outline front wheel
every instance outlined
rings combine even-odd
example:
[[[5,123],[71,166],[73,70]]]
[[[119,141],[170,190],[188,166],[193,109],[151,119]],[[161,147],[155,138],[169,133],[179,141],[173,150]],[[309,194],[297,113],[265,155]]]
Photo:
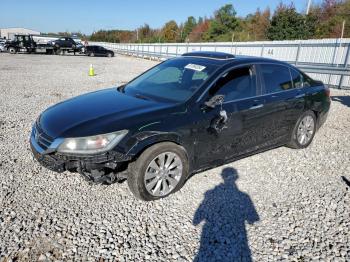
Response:
[[[60,49],[59,48],[56,52],[57,55],[63,56],[65,52],[64,50]]]
[[[288,145],[289,147],[297,149],[300,149],[308,147],[311,143],[313,139],[316,132],[316,118],[315,114],[311,111],[308,111],[303,114],[302,115],[297,122],[293,130],[292,137],[290,142]]]
[[[158,199],[163,198],[180,189],[184,183],[189,171],[189,166],[186,152],[182,147],[170,142],[164,142],[152,146],[144,151],[137,160],[129,165],[129,174],[127,180],[130,191],[138,198],[145,201],[157,200]]]
[[[16,49],[14,47],[10,47],[8,50],[10,54],[16,54]]]

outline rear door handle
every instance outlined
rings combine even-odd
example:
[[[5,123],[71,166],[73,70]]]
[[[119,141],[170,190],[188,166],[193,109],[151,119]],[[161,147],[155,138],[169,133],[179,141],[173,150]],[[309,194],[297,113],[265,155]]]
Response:
[[[265,105],[261,104],[257,104],[259,105],[255,105],[249,108],[250,109],[256,109],[261,108]]]

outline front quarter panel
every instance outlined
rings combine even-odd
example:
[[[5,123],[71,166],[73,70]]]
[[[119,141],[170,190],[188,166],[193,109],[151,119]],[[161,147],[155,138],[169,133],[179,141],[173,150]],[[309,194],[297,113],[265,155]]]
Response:
[[[124,153],[134,158],[143,152],[147,148],[157,143],[164,142],[172,142],[181,146],[185,149],[190,161],[193,150],[193,143],[190,142],[190,138],[189,131],[192,125],[193,121],[188,111],[183,108],[179,108],[179,109],[167,114],[163,114],[158,117],[153,117],[151,121],[141,123],[135,126],[135,129],[131,130],[129,134],[122,143],[117,146],[116,150]]]

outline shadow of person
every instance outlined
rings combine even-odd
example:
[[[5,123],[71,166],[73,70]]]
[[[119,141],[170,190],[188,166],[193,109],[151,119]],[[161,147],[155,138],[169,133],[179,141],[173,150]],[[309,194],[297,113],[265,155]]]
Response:
[[[350,107],[350,96],[333,96],[331,97],[332,101],[336,101],[341,103],[346,106]]]
[[[202,230],[200,246],[199,250],[194,260],[198,262],[207,261],[252,261],[251,256],[251,252],[248,243],[247,235],[245,226],[245,222],[252,223],[259,221],[259,217],[249,196],[245,193],[239,191],[235,182],[238,178],[237,171],[233,168],[226,168],[221,172],[224,182],[205,193],[205,198],[194,215],[193,224],[197,225],[203,221],[205,223]]]
[[[350,96],[332,96],[332,100],[335,101],[342,103],[345,107],[346,106],[350,107]]]

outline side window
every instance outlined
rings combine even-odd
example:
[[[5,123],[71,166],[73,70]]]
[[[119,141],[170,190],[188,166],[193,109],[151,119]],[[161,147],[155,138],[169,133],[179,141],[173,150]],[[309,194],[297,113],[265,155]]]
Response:
[[[293,69],[290,69],[291,74],[292,78],[292,83],[293,81],[294,88],[302,88],[303,86],[303,78],[301,74],[297,71]]]
[[[285,66],[268,64],[264,64],[260,66],[261,70],[262,79],[263,79],[265,86],[265,92],[268,93],[273,93],[291,89],[293,88],[293,82],[292,84],[289,68]]]
[[[257,95],[256,90],[256,82],[255,69],[251,65],[247,67],[237,68],[230,71],[223,75],[214,85],[209,92],[210,95],[217,95],[217,94],[225,96],[225,101],[230,101],[238,99],[242,99],[255,96]]]
[[[301,74],[303,75],[303,79],[304,87],[312,87],[320,85],[314,80],[307,75],[305,74]]]

